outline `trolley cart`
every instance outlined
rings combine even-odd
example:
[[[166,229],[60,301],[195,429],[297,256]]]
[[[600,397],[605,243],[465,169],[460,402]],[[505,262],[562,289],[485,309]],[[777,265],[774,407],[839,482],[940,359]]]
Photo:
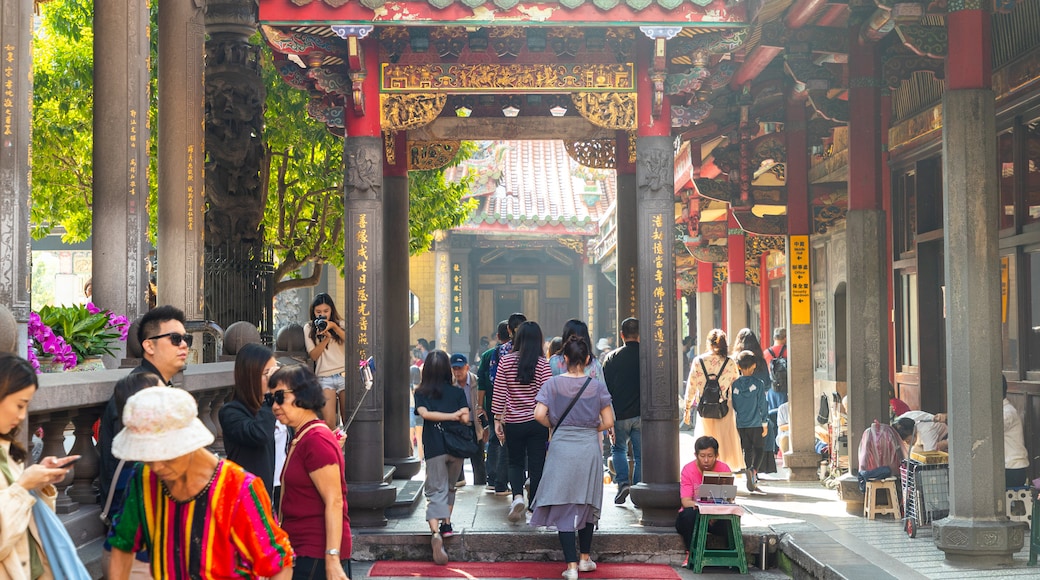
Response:
[[[915,538],[920,527],[928,525],[935,520],[947,517],[949,513],[949,472],[947,463],[925,463],[912,459],[906,459],[901,462],[900,471],[903,492],[904,512],[904,528],[909,538]]]

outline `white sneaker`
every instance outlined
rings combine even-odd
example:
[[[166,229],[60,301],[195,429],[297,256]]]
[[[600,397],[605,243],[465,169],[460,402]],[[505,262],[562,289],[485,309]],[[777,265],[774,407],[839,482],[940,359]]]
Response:
[[[524,516],[525,507],[526,507],[522,496],[515,496],[511,504],[508,519],[511,522],[519,522]]]
[[[576,569],[567,568],[562,574],[562,577],[566,580],[578,580],[578,570]]]
[[[595,562],[590,559],[585,560],[579,560],[577,567],[577,570],[581,572],[590,572],[596,570],[597,566]]]

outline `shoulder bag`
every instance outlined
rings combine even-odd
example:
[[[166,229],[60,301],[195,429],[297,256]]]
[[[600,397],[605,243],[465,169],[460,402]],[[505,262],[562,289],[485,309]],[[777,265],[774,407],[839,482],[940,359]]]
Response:
[[[465,425],[456,421],[451,421],[445,422],[437,422],[436,427],[441,434],[444,442],[446,452],[454,457],[463,458],[468,458],[478,453],[480,449],[476,439],[474,428],[470,425]]]
[[[37,526],[41,541],[41,548],[46,555],[54,577],[66,580],[91,580],[91,577],[78,557],[76,547],[60,519],[33,490],[31,493],[36,500],[32,508],[32,516]]]

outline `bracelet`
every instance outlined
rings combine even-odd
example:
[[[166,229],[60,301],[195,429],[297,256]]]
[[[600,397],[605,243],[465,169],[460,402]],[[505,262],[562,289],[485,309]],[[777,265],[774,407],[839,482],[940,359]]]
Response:
[[[326,556],[327,555],[338,556],[340,555],[340,550],[335,548],[331,549],[329,549],[325,551]]]

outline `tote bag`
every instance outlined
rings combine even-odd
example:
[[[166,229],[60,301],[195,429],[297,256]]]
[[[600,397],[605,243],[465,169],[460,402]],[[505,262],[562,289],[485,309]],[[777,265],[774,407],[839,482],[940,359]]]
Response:
[[[41,538],[41,546],[50,564],[53,576],[57,579],[70,580],[93,580],[78,557],[76,548],[59,517],[47,506],[33,490],[32,495],[37,499],[32,508],[32,514]]]

